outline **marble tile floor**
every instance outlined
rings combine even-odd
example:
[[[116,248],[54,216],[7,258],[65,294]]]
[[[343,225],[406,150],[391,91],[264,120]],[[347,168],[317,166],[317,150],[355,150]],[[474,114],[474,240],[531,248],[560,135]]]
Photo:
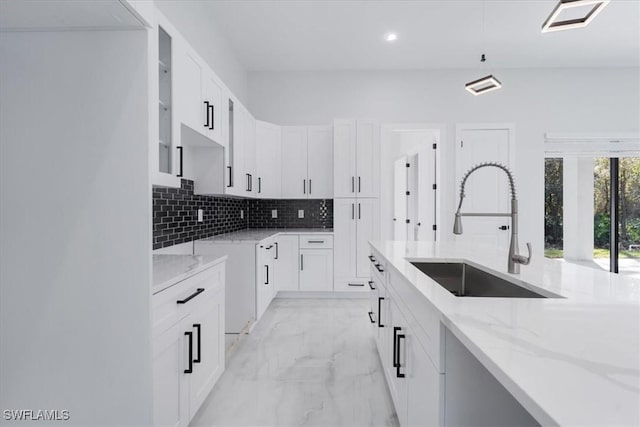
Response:
[[[227,361],[227,369],[192,421],[191,426],[397,426],[398,422],[380,364],[367,315],[369,300],[357,299],[275,299],[251,334],[241,337]]]

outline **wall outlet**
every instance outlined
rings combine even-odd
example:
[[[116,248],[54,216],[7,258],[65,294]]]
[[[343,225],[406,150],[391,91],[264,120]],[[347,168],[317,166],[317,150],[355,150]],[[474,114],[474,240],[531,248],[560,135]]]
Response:
[[[273,219],[278,218],[278,214],[277,209],[273,209],[271,212],[271,216]]]
[[[240,210],[240,218],[243,219],[244,219],[244,210]]]
[[[300,219],[304,218],[304,210],[298,210],[298,218]]]
[[[197,212],[197,221],[199,222],[203,222],[203,209],[198,209]]]

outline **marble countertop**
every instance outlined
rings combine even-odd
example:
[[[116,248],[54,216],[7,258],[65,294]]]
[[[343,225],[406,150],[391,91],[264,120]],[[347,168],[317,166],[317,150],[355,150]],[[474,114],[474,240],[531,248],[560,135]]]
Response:
[[[556,260],[534,257],[530,265],[521,267],[521,275],[507,274],[507,252],[485,247],[452,243],[378,241],[371,244],[396,270],[417,288],[439,313],[441,320],[517,400],[543,425],[583,426],[587,425],[616,426],[640,425],[640,281],[607,272]],[[509,298],[457,298],[412,265],[410,261],[466,262],[508,279],[518,281],[564,298],[527,299]]]
[[[153,254],[153,267],[152,294],[155,294],[177,283],[226,260],[226,256],[221,257],[210,255],[161,255]]]
[[[211,237],[197,240],[196,243],[236,243],[240,242],[247,243],[257,243],[276,234],[303,234],[318,233],[333,234],[333,228],[321,229],[323,228],[271,228],[259,229],[255,228],[253,229],[246,229],[234,232],[216,235]]]

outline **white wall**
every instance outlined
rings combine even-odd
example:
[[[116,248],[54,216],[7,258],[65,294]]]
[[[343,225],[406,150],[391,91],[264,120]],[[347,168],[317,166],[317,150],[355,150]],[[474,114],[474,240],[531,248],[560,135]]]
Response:
[[[532,242],[536,254],[541,255],[543,246],[544,181],[543,138],[545,132],[640,131],[640,89],[638,68],[618,69],[516,69],[492,70],[504,85],[503,90],[476,97],[463,90],[464,83],[478,77],[482,72],[475,70],[288,72],[249,72],[250,109],[257,119],[285,125],[326,124],[337,118],[361,117],[378,119],[382,122],[422,122],[447,124],[446,135],[442,145],[441,169],[446,178],[441,183],[443,198],[442,238],[451,238],[452,223],[457,184],[453,182],[455,123],[510,122],[515,124],[516,144],[515,171],[520,202],[520,242]]]
[[[0,33],[0,261],[0,409],[70,410],[70,420],[63,425],[152,425],[152,382],[150,336],[151,215],[148,158],[146,37],[144,31],[66,32]]]
[[[216,24],[209,0],[155,0],[156,6],[168,19],[186,39],[196,51],[207,63],[244,105],[248,104],[248,77],[247,72],[237,58],[225,35]]]

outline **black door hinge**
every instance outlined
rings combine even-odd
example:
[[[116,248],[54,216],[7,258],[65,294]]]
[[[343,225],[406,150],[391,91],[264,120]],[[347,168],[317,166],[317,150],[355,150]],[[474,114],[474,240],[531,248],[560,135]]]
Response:
[[[410,223],[410,219],[406,219],[406,222],[407,224]]]
[[[406,163],[406,167],[409,168],[410,166],[410,164],[408,163]]]
[[[435,184],[433,184],[432,187],[433,190],[436,190],[437,189],[437,185]]]
[[[437,145],[435,142],[432,146],[432,147],[434,150],[437,149]]]
[[[435,231],[437,230],[437,225],[434,224],[432,227],[432,230]]]
[[[410,195],[410,191],[406,191],[406,194],[407,196]]]

